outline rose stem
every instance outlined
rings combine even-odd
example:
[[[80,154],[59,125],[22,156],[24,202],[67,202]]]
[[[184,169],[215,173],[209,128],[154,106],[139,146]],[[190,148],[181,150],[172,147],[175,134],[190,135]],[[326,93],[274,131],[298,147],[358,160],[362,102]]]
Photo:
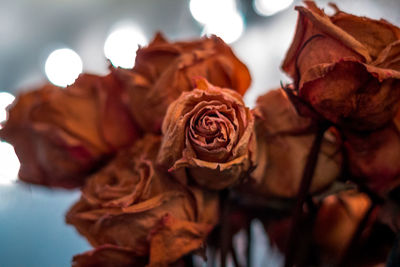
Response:
[[[240,265],[238,261],[237,254],[234,247],[232,243],[231,242],[230,250],[234,264],[235,267],[240,267]]]
[[[230,231],[229,210],[230,209],[229,198],[229,192],[231,192],[227,189],[221,192],[222,214],[221,222],[220,243],[220,249],[221,253],[220,258],[220,267],[226,267],[226,260],[229,249],[230,243],[231,245]]]
[[[355,233],[354,233],[350,243],[342,260],[340,265],[338,266],[349,266],[349,261],[353,253],[357,248],[359,240],[366,226],[375,207],[375,203],[373,202],[372,202],[369,208],[360,222]]]
[[[298,240],[299,232],[299,224],[301,223],[303,215],[303,205],[307,197],[314,173],[318,158],[318,156],[321,146],[324,134],[328,127],[324,125],[325,126],[320,127],[316,134],[316,135],[309,153],[305,167],[303,171],[303,174],[297,197],[297,200],[294,212],[292,224],[287,245],[287,251],[285,263],[285,267],[290,267],[294,265],[296,248],[296,244]]]
[[[251,267],[251,251],[252,245],[251,247],[252,241],[252,235],[251,226],[251,222],[249,222],[249,223],[246,230],[247,234],[247,243],[246,252],[247,262],[246,260],[247,267]]]

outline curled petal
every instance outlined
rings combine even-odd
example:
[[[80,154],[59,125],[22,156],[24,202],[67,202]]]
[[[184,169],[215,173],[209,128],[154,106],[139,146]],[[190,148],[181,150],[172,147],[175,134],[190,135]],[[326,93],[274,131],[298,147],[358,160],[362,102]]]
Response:
[[[350,171],[354,179],[367,185],[370,189],[379,194],[385,194],[400,184],[400,167],[398,163],[400,156],[400,131],[398,125],[391,124],[390,126],[378,131],[362,133],[348,132],[345,133],[346,139],[345,145],[348,158]]]
[[[400,72],[372,67],[352,61],[343,60],[336,63],[328,64],[318,65],[310,69],[305,75],[308,81],[301,84],[300,96],[307,101],[323,116],[336,124],[358,130],[373,130],[383,126],[392,120],[397,111],[399,106],[400,90]]]
[[[212,229],[210,225],[179,220],[167,213],[152,232],[150,236],[150,243],[151,245],[149,266],[160,266],[175,262],[184,255],[200,250],[205,248],[205,243],[204,236],[207,236]]]
[[[90,251],[74,256],[72,263],[72,267],[123,267],[146,266],[146,259],[144,258],[138,257],[132,249],[107,244]]]

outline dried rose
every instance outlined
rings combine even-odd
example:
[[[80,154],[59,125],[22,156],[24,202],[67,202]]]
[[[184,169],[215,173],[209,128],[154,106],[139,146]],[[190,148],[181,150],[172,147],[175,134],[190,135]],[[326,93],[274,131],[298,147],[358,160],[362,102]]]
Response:
[[[294,107],[286,96],[283,91],[278,89],[269,92],[264,95],[259,97],[254,112],[256,119],[255,127],[257,135],[257,168],[250,174],[256,182],[250,185],[253,191],[265,196],[294,197],[297,195],[303,172],[315,135],[312,128],[313,124],[311,119],[299,116]],[[340,145],[331,133],[327,133],[323,141],[311,187],[309,192],[316,192],[330,185],[338,176],[340,172],[342,158],[339,149]]]
[[[72,264],[73,267],[131,267],[146,266],[146,259],[137,256],[134,250],[127,248],[120,247],[111,245],[105,245],[92,250],[85,253],[74,256]]]
[[[82,184],[86,175],[94,169],[118,149],[134,142],[137,138],[138,134],[129,111],[122,100],[123,92],[116,80],[110,75],[103,77],[85,74],[79,77],[74,84],[64,89],[50,85],[46,85],[39,89],[21,94],[9,109],[9,118],[0,132],[0,138],[11,143],[14,147],[21,163],[19,177],[26,182],[51,186],[72,187]]]
[[[164,136],[163,141],[158,157],[160,164],[173,172],[176,178],[186,184],[187,174],[200,185],[210,189],[219,190],[233,185],[239,182],[255,164],[255,137],[253,133],[254,119],[249,109],[245,107],[242,97],[237,93],[229,89],[216,87],[210,84],[204,79],[197,79],[197,88],[192,91],[183,93],[168,109],[162,128]]]
[[[359,225],[364,216],[371,205],[371,201],[366,194],[356,192],[351,190],[341,192],[335,195],[331,195],[323,199],[315,216],[315,222],[311,228],[305,225],[302,231],[305,239],[304,242],[308,242],[307,239],[311,237],[312,249],[315,254],[314,262],[318,266],[337,266],[341,261],[346,252]],[[287,243],[293,219],[292,217],[287,217],[283,219],[268,221],[264,221],[264,226],[272,243],[285,253],[287,247]],[[360,264],[350,265],[351,266],[366,266]],[[371,220],[369,227],[375,220]]]
[[[160,132],[162,122],[169,104],[179,97],[181,93],[193,89],[192,79],[198,76],[204,77],[217,86],[229,88],[237,91],[243,95],[249,86],[251,79],[247,68],[234,54],[230,47],[219,38],[215,36],[207,37],[195,41],[169,43],[159,32],[147,47],[138,49],[135,66],[132,70],[115,69],[115,73],[127,87],[131,97],[131,105],[132,113],[139,125],[146,131],[156,133]]]
[[[374,20],[345,13],[336,8],[336,14],[328,16],[311,1],[306,1],[307,7],[295,7],[300,12],[295,37],[283,63],[282,67],[294,80],[298,95],[312,106],[319,113],[327,119],[338,125],[357,130],[373,130],[383,126],[392,120],[399,106],[400,94],[400,29],[384,20]]]
[[[82,197],[70,210],[67,215],[67,222],[74,225],[81,234],[85,236],[94,247],[110,244],[132,249],[140,257],[149,257],[150,266],[172,263],[184,255],[201,248],[207,235],[212,229],[218,218],[218,204],[217,195],[194,188],[183,186],[155,167],[154,162],[162,138],[149,135],[136,142],[134,146],[128,150],[120,152],[112,162],[102,170],[90,177],[82,190]],[[167,221],[174,220],[180,222],[171,226]],[[163,251],[163,256],[152,251]]]
[[[400,166],[399,162],[400,156],[400,117],[398,123],[394,123],[380,130],[371,132],[350,132],[348,131],[344,133],[346,140],[345,145],[348,161],[349,170],[351,174],[351,178],[360,183],[365,184],[376,193],[383,195],[387,193],[395,187],[400,185]]]

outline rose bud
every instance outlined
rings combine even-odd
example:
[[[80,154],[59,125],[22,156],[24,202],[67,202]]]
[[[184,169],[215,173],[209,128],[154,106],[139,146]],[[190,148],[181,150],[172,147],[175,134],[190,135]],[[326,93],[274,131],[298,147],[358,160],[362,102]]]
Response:
[[[143,129],[148,132],[160,133],[162,122],[169,104],[179,97],[182,92],[193,90],[192,79],[198,76],[208,79],[213,85],[232,89],[244,95],[250,84],[251,78],[247,68],[235,55],[229,46],[216,36],[206,37],[193,41],[169,43],[159,32],[149,46],[138,49],[134,68],[130,70],[114,69],[115,74],[122,80],[130,94],[132,114]]]
[[[183,186],[170,177],[168,173],[164,173],[155,167],[154,163],[162,138],[149,135],[138,141],[130,149],[120,152],[113,161],[104,168],[89,178],[82,190],[82,197],[69,211],[66,217],[67,223],[74,225],[79,232],[96,248],[108,244],[128,248],[134,251],[137,256],[149,258],[150,266],[172,263],[188,253],[201,249],[209,232],[217,222],[218,216],[218,195],[194,188]]]
[[[315,131],[313,123],[311,119],[300,116],[283,91],[279,90],[273,90],[258,98],[256,106],[253,112],[256,119],[255,126],[257,137],[257,168],[250,174],[256,182],[250,184],[251,190],[265,196],[275,196],[289,198],[294,197],[298,194],[303,172],[315,135]],[[327,187],[338,177],[341,170],[342,157],[340,151],[340,144],[331,132],[327,132],[322,143],[317,163],[310,190],[313,193]]]
[[[220,190],[236,184],[245,177],[255,164],[256,143],[254,133],[254,119],[249,109],[246,108],[241,96],[233,90],[213,86],[204,79],[198,78],[196,89],[189,92],[185,92],[175,101],[169,107],[163,123],[162,130],[164,136],[158,157],[158,162],[172,172],[177,179],[185,184],[187,180],[187,175],[198,184],[209,189]]]
[[[371,190],[380,195],[384,195],[396,187],[400,185],[400,166],[399,162],[400,158],[400,117],[398,123],[394,123],[380,130],[371,132],[352,132],[348,131],[344,133],[346,139],[345,144],[351,178],[359,183],[367,185]]]
[[[307,7],[295,7],[299,12],[296,33],[282,66],[283,70],[294,79],[296,93],[326,119],[343,127],[355,130],[374,130],[383,126],[391,121],[396,113],[399,106],[400,101],[400,29],[384,20],[375,20],[363,17],[359,17],[342,12],[335,5],[336,13],[332,16],[328,16],[311,1],[306,1]]]
[[[82,184],[85,177],[118,149],[134,142],[139,136],[128,108],[122,101],[123,91],[117,82],[111,75],[103,77],[85,74],[79,77],[74,84],[64,89],[49,84],[35,90],[22,93],[8,109],[8,119],[0,132],[0,138],[12,144],[21,163],[19,174],[20,179],[26,182],[37,184],[70,188]]]

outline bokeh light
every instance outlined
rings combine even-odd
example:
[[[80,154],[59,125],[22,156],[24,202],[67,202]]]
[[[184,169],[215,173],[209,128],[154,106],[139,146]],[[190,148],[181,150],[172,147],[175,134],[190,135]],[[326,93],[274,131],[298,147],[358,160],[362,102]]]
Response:
[[[289,7],[293,2],[293,0],[254,0],[253,3],[253,7],[257,14],[258,14],[262,16],[270,16],[275,14]]]
[[[58,86],[65,87],[73,83],[82,71],[83,67],[82,61],[80,57],[76,52],[72,50],[67,48],[59,49],[52,52],[48,57],[45,64],[45,72],[50,82]]]
[[[13,146],[8,143],[0,141],[0,185],[9,185],[13,183],[17,180],[18,170],[19,172],[20,163],[15,153]]]
[[[139,46],[140,45],[144,45],[147,43],[147,39],[141,30],[137,27],[133,25],[121,25],[114,30],[107,38],[105,42],[104,49],[105,56],[109,59],[114,66],[124,68],[132,68],[135,62],[136,52]]]
[[[225,15],[221,18],[214,20],[216,21],[211,21],[205,25],[204,29],[204,33],[208,35],[213,34],[217,35],[221,38],[227,43],[232,43],[239,39],[243,33],[244,29],[244,21],[242,16],[237,12],[233,12]]]
[[[223,19],[227,13],[228,14],[236,12],[236,4],[234,0],[191,0],[189,4],[189,8],[192,15],[194,19],[196,19],[199,23],[204,24],[209,24],[210,21],[214,21],[218,18]]]
[[[206,35],[214,34],[218,36],[228,43],[232,43],[239,39],[243,32],[245,27],[244,20],[237,8],[235,0],[191,0],[189,4],[189,8],[194,19],[204,26],[203,30],[203,34],[208,34]]]
[[[11,94],[7,92],[0,92],[0,122],[2,122],[6,120],[7,118],[7,113],[6,109],[8,105],[9,105],[14,101],[15,97]],[[0,128],[1,130],[1,126],[0,124]]]

